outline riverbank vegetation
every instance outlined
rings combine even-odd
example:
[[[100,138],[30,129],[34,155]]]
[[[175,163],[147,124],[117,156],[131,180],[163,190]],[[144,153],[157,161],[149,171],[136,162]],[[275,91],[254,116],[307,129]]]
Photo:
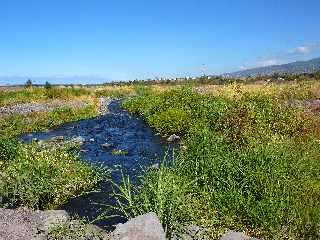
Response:
[[[0,91],[0,107],[29,102],[45,102],[55,100],[85,100],[88,104],[81,108],[60,107],[52,111],[32,113],[24,116],[15,114],[0,119],[0,205],[10,207],[23,206],[36,209],[51,209],[65,203],[68,199],[94,187],[103,176],[102,172],[82,161],[74,150],[75,146],[42,148],[34,142],[30,145],[19,143],[13,139],[23,134],[47,130],[65,123],[97,116],[97,97],[127,98],[122,105],[130,112],[141,115],[157,132],[164,136],[176,134],[182,137],[181,150],[170,163],[165,161],[158,168],[147,171],[138,184],[133,186],[128,178],[124,175],[124,183],[118,187],[117,195],[120,212],[127,218],[153,211],[159,216],[169,238],[173,233],[182,232],[187,225],[194,224],[208,229],[212,238],[216,238],[227,229],[245,231],[251,235],[265,239],[320,239],[320,177],[320,117],[319,113],[320,85],[318,75],[301,74],[296,76],[280,75],[241,79],[203,77],[198,79],[180,80],[152,84],[139,81],[131,83],[116,83],[94,87],[69,87],[61,88],[48,84],[44,87],[28,87],[14,91],[8,90]]]
[[[1,157],[0,166],[1,175],[0,188],[0,195],[2,198],[2,205],[12,207],[17,207],[21,206],[33,209],[52,209],[59,206],[83,191],[93,188],[99,180],[99,174],[97,174],[95,169],[88,164],[82,162],[76,154],[66,147],[54,148],[49,148],[43,149],[36,144],[28,145],[19,143],[12,140],[0,140],[0,153]]]
[[[9,207],[25,207],[35,209],[50,209],[55,208],[66,202],[71,198],[85,191],[92,189],[101,179],[105,175],[104,171],[81,160],[75,150],[77,145],[54,145],[46,147],[41,146],[35,142],[31,144],[23,144],[18,142],[15,138],[23,134],[50,129],[64,123],[93,117],[98,115],[94,101],[81,108],[62,107],[48,112],[39,112],[31,113],[25,116],[19,114],[15,114],[5,118],[0,118],[0,193],[1,199],[0,206]]]
[[[152,211],[157,213],[166,229],[168,235],[190,224],[194,224],[210,229],[213,237],[220,234],[224,229],[244,230],[253,236],[269,239],[318,239],[320,235],[320,205],[319,201],[320,193],[320,143],[320,117],[317,107],[313,108],[309,100],[319,99],[319,83],[301,83],[283,86],[273,85],[254,88],[243,85],[235,84],[223,87],[214,93],[200,94],[190,89],[179,89],[157,94],[155,93],[129,99],[122,105],[131,112],[139,114],[158,132],[163,135],[178,134],[183,137],[184,149],[171,165],[163,164],[158,171],[151,171],[144,176],[140,184],[135,189],[127,178],[120,188],[119,202],[125,199],[126,204],[120,204],[121,211],[128,217]]]
[[[14,114],[8,117],[4,118],[0,118],[0,138],[9,138],[16,137],[22,134],[34,132],[39,131],[43,131],[60,125],[67,122],[77,121],[97,116],[97,110],[95,104],[91,103],[84,107],[80,108],[63,107],[47,112],[37,112],[31,113],[25,116],[20,114]]]

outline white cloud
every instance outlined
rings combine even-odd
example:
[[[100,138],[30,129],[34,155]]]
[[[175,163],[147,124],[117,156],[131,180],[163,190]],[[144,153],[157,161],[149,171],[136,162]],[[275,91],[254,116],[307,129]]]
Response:
[[[248,63],[243,64],[245,65],[240,66],[240,70],[246,70],[251,68],[264,67],[272,65],[277,65],[281,64],[286,63],[286,61],[280,58],[273,57],[271,58],[261,58],[256,60],[256,61]]]
[[[284,61],[282,59],[278,58],[273,58],[269,59],[264,59],[260,61],[257,62],[257,66],[262,67],[273,65],[276,65],[284,63]]]
[[[313,44],[309,44],[303,45],[293,49],[289,50],[289,53],[294,54],[302,55],[304,54],[308,54],[318,49],[320,49],[320,43],[315,43]]]
[[[273,65],[279,65],[303,59],[310,56],[307,54],[311,54],[320,49],[320,42],[316,42],[316,43],[309,44],[305,44],[292,49],[277,53],[278,54],[271,54],[260,57],[254,60],[243,63],[244,64],[239,67],[239,70],[245,70],[253,68],[270,66]]]

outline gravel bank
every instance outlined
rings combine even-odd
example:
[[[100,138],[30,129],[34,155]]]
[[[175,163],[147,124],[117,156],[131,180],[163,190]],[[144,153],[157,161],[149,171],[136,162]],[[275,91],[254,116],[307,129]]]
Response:
[[[50,102],[40,103],[29,103],[17,104],[9,106],[4,107],[0,107],[0,117],[5,117],[9,116],[13,114],[17,114],[26,115],[35,112],[51,111],[57,108],[63,107],[80,108],[85,107],[89,103],[85,101],[70,101],[54,100]]]
[[[69,217],[65,211],[40,211],[20,210],[4,209],[0,208],[0,240],[42,240],[47,239],[47,236],[49,229],[50,224],[55,223],[61,220],[65,220]]]

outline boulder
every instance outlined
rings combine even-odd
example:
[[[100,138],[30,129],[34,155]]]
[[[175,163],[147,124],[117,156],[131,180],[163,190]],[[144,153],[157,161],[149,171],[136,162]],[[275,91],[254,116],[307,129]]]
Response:
[[[117,225],[115,230],[112,234],[111,240],[165,240],[165,233],[161,224],[155,213],[148,213],[137,217],[130,220],[126,223]]]
[[[173,134],[167,138],[168,143],[169,142],[173,142],[180,141],[181,138],[177,135]]]

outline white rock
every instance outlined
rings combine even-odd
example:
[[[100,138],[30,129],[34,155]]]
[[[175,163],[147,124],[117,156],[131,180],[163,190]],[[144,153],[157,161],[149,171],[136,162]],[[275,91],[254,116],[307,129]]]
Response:
[[[167,138],[167,141],[170,142],[180,141],[180,137],[177,135],[173,134]]]

